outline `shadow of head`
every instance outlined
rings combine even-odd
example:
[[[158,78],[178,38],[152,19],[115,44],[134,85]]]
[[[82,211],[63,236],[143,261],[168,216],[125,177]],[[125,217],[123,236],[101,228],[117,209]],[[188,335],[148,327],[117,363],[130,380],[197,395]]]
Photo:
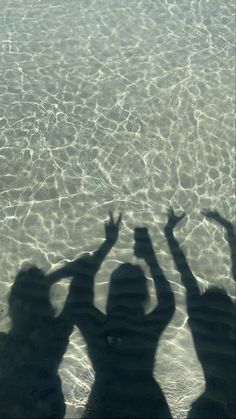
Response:
[[[231,311],[234,306],[234,305],[231,299],[228,295],[226,291],[222,288],[211,286],[202,294],[201,299],[201,305],[209,307],[209,308],[221,310]]]
[[[18,324],[21,320],[28,321],[38,318],[42,318],[54,316],[54,311],[49,298],[50,287],[44,272],[35,266],[28,267],[30,268],[20,270],[16,277],[13,285],[12,285],[8,300],[9,306],[9,313],[13,323]]]
[[[133,265],[129,263],[124,263],[114,270],[111,276],[109,290],[108,294],[107,309],[107,314],[130,312],[140,313],[144,314],[144,310],[149,300],[149,297],[147,285],[147,280],[142,269],[137,265]]]
[[[202,314],[207,320],[211,329],[211,331],[216,333],[223,338],[229,338],[233,332],[235,323],[235,307],[233,302],[224,289],[216,287],[209,287],[202,295],[200,299],[200,310]]]

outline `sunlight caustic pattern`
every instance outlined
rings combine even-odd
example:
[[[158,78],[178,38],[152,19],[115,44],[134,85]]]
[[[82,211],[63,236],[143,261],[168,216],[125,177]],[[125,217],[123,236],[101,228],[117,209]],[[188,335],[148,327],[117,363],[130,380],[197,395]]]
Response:
[[[184,210],[188,216],[177,233],[201,287],[205,288],[208,284],[222,285],[234,297],[234,285],[231,277],[229,252],[222,230],[204,220],[200,212],[204,208],[216,208],[228,219],[234,219],[234,178],[233,85],[234,63],[233,40],[234,25],[232,1],[204,1],[118,0],[66,1],[26,0],[0,0],[1,11],[0,24],[0,207],[1,293],[0,322],[1,330],[8,330],[7,296],[15,275],[22,263],[30,262],[48,270],[76,257],[82,252],[95,250],[103,236],[103,226],[108,210],[122,211],[124,219],[119,241],[97,276],[96,304],[104,310],[110,271],[119,263],[133,260],[133,229],[135,225],[148,226],[159,260],[169,279],[176,298],[176,313],[160,344],[156,373],[175,417],[183,418],[192,400],[203,390],[203,376],[196,357],[187,325],[184,290],[173,264],[163,232],[167,209],[170,204],[177,210]],[[93,373],[82,337],[74,333],[60,369],[67,405],[67,417],[80,416],[93,380]],[[59,312],[64,300],[64,294],[69,282],[64,281],[53,288],[52,299]],[[150,292],[154,295],[150,280]]]

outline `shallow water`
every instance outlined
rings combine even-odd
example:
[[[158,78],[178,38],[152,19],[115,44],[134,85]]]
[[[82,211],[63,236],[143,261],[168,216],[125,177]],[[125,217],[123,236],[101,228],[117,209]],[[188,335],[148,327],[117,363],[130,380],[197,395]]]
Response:
[[[176,313],[159,346],[156,367],[156,376],[165,393],[175,418],[184,418],[191,402],[203,391],[204,383],[201,368],[196,357],[186,319],[184,290],[172,261],[163,232],[169,205],[186,212],[187,217],[175,232],[203,289],[209,284],[222,285],[233,298],[235,290],[230,271],[229,249],[222,229],[204,219],[200,213],[203,208],[215,208],[227,219],[235,221],[235,151],[233,121],[234,40],[233,1],[204,1],[119,0],[69,1],[24,0],[20,1],[0,0],[1,11],[0,24],[0,205],[1,297],[0,330],[9,330],[6,296],[22,263],[34,263],[47,271],[73,259],[83,252],[96,250],[104,237],[104,223],[109,209],[123,212],[123,223],[118,243],[107,258],[97,277],[96,302],[101,309],[105,309],[109,273],[119,262],[133,261],[133,228],[137,225],[149,227],[158,259],[169,279],[176,298]],[[75,330],[60,369],[67,406],[67,417],[80,417],[93,379],[93,372],[86,354],[85,343]],[[53,286],[52,301],[59,312],[69,280]],[[155,303],[154,290],[150,279],[150,292]]]

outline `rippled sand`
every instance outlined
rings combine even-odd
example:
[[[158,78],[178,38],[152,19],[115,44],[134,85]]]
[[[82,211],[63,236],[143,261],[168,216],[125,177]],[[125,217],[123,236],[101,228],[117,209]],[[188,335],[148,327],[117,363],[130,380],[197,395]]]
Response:
[[[235,200],[233,105],[234,56],[233,45],[233,5],[230,0],[198,1],[125,0],[61,1],[32,0],[10,1],[0,0],[0,184],[1,284],[0,329],[7,332],[9,326],[6,297],[15,275],[22,263],[28,261],[48,270],[76,257],[82,252],[96,250],[104,236],[103,225],[108,210],[123,211],[124,222],[118,243],[107,259],[97,278],[96,303],[104,310],[110,271],[120,262],[133,260],[133,229],[137,224],[149,227],[159,261],[168,276],[175,294],[177,308],[173,321],[164,334],[158,352],[156,375],[165,393],[175,418],[184,418],[191,402],[202,392],[204,385],[202,372],[196,357],[186,320],[185,295],[162,232],[169,205],[187,212],[188,218],[175,232],[203,289],[209,284],[223,285],[233,297],[234,287],[230,272],[229,250],[222,229],[202,218],[200,211],[204,208],[216,208],[228,219],[233,220]],[[93,380],[93,374],[82,339],[75,330],[60,370],[67,407],[67,417],[80,417]],[[52,300],[59,311],[63,303],[68,280],[54,286]],[[150,279],[150,291],[155,303],[154,290]]]

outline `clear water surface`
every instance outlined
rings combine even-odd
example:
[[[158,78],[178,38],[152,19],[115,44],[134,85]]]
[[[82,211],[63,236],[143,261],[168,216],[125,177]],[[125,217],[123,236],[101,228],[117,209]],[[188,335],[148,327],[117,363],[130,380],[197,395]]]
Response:
[[[210,284],[221,285],[234,297],[234,285],[231,277],[229,250],[222,229],[204,219],[200,213],[203,208],[216,208],[227,218],[235,222],[235,152],[233,124],[234,37],[233,2],[229,0],[128,0],[0,0],[0,229],[1,277],[0,330],[9,331],[7,296],[19,268],[24,262],[34,263],[46,270],[55,269],[83,252],[96,250],[104,237],[104,224],[109,208],[116,213],[122,210],[124,219],[119,240],[99,272],[96,287],[96,305],[104,310],[110,271],[120,262],[133,261],[133,226],[148,226],[159,261],[169,279],[176,298],[176,312],[159,345],[155,373],[176,419],[185,417],[190,404],[203,390],[204,384],[202,371],[193,348],[192,339],[186,322],[185,293],[171,258],[163,232],[167,209],[170,204],[177,210],[184,210],[188,216],[175,232],[203,289]],[[60,369],[67,406],[66,417],[80,417],[93,380],[93,371],[87,356],[85,343],[75,329]],[[51,297],[57,311],[61,311],[69,279],[54,286]],[[150,291],[155,302],[153,285],[150,279]],[[144,271],[150,276],[143,263]]]

